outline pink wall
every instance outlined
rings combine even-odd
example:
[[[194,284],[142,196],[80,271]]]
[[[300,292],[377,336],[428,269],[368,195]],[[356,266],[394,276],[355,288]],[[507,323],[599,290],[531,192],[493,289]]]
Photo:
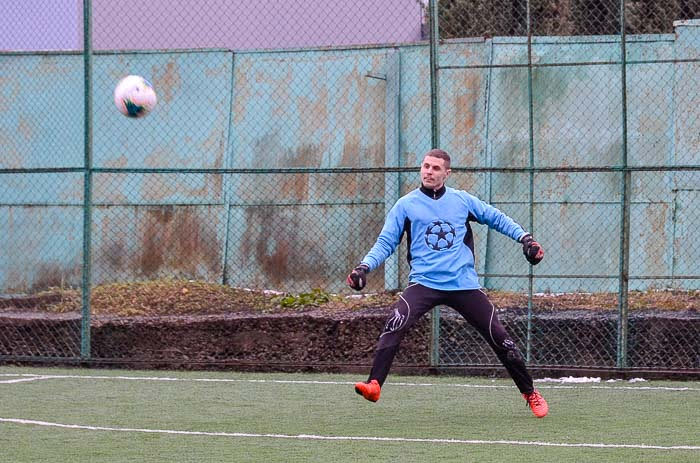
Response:
[[[11,50],[71,50],[82,49],[82,33],[83,27],[82,0],[0,0],[0,51]]]
[[[421,39],[422,0],[148,0],[93,0],[93,49],[112,49],[208,48],[212,47],[233,49],[284,48],[414,42]],[[82,0],[0,0],[0,50],[78,50],[82,48]]]

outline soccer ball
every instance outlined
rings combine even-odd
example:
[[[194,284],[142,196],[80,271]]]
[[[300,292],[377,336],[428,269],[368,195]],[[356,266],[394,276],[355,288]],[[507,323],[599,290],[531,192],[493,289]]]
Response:
[[[456,232],[452,224],[448,222],[440,220],[436,220],[431,223],[426,230],[425,235],[425,243],[431,250],[442,251],[450,248],[453,246]]]
[[[114,91],[114,102],[120,112],[125,116],[135,118],[142,117],[149,113],[155,106],[157,102],[157,96],[151,84],[143,77],[136,75],[129,75],[120,80],[117,84]]]

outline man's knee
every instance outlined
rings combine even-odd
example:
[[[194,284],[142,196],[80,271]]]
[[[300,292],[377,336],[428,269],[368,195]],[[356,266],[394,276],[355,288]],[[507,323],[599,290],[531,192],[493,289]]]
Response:
[[[409,322],[409,318],[411,315],[409,306],[404,300],[400,300],[397,304],[394,305],[392,313],[386,321],[380,337],[390,336],[393,337],[398,335],[400,337],[400,333],[406,328]]]
[[[505,351],[506,357],[508,361],[513,362],[523,362],[523,357],[520,351],[514,341],[510,338],[506,338],[502,343],[502,347]]]

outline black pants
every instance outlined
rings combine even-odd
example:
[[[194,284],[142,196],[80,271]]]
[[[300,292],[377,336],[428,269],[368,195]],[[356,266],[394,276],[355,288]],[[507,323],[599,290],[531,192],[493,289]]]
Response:
[[[498,319],[495,308],[482,290],[473,290],[445,291],[428,288],[419,284],[410,284],[401,295],[385,325],[379,339],[369,379],[376,379],[381,385],[385,382],[401,341],[412,325],[426,313],[437,305],[446,305],[456,310],[474,327],[489,344],[522,393],[531,393],[533,389],[533,381],[527,370],[522,356],[516,345]]]

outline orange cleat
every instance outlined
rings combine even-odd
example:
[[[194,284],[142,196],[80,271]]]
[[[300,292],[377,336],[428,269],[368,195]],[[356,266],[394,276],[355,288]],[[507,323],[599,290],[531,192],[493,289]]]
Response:
[[[368,382],[359,382],[355,384],[355,392],[360,395],[361,395],[367,400],[373,402],[377,402],[380,396],[381,388],[378,381],[374,379]]]
[[[536,417],[541,418],[545,417],[548,413],[548,404],[542,396],[536,389],[532,393],[528,394],[522,394],[531,409],[533,413]]]

